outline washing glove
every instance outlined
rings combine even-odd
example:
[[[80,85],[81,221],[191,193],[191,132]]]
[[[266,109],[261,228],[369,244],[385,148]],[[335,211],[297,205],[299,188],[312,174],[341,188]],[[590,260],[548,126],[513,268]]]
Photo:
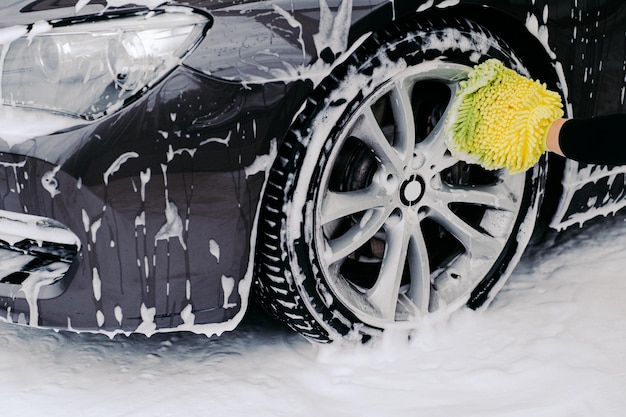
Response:
[[[452,153],[469,162],[476,163],[490,170],[505,168],[512,173],[522,172],[533,166],[546,151],[546,140],[548,131],[552,123],[563,116],[562,104],[559,93],[548,90],[544,84],[527,78],[504,66],[499,60],[491,59],[475,67],[470,71],[466,80],[461,81],[450,111],[446,120],[447,144]]]

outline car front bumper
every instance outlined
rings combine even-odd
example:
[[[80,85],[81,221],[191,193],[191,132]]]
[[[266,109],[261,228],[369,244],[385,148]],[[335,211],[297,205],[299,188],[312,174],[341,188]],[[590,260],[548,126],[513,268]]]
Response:
[[[147,95],[116,115],[69,130],[41,136],[11,144],[0,142],[0,280],[0,320],[52,328],[112,332],[147,332],[182,328],[193,330],[193,326],[228,322],[241,315],[251,283],[251,254],[256,211],[264,181],[264,169],[252,172],[247,167],[257,166],[257,160],[267,160],[271,141],[281,137],[310,86],[285,84],[243,85],[219,81],[182,66]],[[3,228],[20,220],[25,227]]]

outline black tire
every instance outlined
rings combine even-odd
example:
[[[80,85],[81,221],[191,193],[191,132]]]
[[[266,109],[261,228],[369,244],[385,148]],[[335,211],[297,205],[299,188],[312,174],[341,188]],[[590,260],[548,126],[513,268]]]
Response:
[[[269,177],[261,209],[256,257],[257,270],[256,297],[268,311],[308,338],[322,343],[337,340],[364,342],[390,328],[417,329],[424,314],[465,305],[475,308],[492,299],[519,259],[534,226],[545,180],[544,160],[526,174],[512,176],[502,171],[487,171],[475,165],[466,164],[450,154],[444,144],[443,120],[458,82],[474,64],[495,57],[522,73],[526,72],[512,50],[495,35],[473,22],[459,19],[432,18],[423,22],[416,18],[402,21],[382,33],[375,33],[315,89],[282,145]]]

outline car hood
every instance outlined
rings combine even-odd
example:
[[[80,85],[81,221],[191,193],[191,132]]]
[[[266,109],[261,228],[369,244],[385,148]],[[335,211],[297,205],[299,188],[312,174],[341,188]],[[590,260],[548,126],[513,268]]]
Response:
[[[95,14],[100,13],[108,9],[152,9],[168,3],[180,6],[187,6],[206,11],[241,7],[250,8],[256,4],[267,3],[267,1],[257,0],[222,0],[218,2],[211,0],[186,0],[174,2],[169,2],[161,0],[136,0],[132,1],[120,0],[16,0],[0,4],[0,28],[23,24],[30,24],[42,20],[50,20]],[[319,0],[298,0],[298,8],[319,7]],[[284,3],[288,11],[293,4],[292,0],[278,0],[270,3],[279,6]]]
[[[110,12],[114,14],[120,12],[147,11],[165,6],[188,7],[200,12],[212,15],[211,28],[201,43],[185,61],[187,66],[215,77],[231,81],[257,82],[280,81],[316,77],[306,67],[316,61],[319,51],[328,50],[328,56],[335,57],[348,49],[349,42],[348,37],[352,24],[389,0],[298,0],[297,4],[292,0],[183,0],[177,1],[147,0],[14,0],[0,5],[0,45],[9,42],[25,33],[24,26],[35,29],[38,22],[54,22],[60,20],[80,20],[84,17]],[[324,16],[320,7],[325,3],[333,12]],[[321,77],[328,72],[325,66],[318,71]],[[43,29],[49,26],[39,25]]]

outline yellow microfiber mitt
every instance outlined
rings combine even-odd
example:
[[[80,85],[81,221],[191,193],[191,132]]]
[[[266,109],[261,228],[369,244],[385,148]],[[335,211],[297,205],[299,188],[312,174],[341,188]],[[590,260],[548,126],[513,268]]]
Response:
[[[499,60],[491,59],[475,67],[469,72],[467,80],[459,82],[459,88],[446,121],[447,137],[447,144],[452,153],[461,154],[464,160],[477,163],[488,169],[506,168],[512,173],[521,172],[533,166],[546,151],[546,138],[550,125],[563,116],[562,103],[558,93],[548,90],[545,85],[527,78],[504,66]]]

